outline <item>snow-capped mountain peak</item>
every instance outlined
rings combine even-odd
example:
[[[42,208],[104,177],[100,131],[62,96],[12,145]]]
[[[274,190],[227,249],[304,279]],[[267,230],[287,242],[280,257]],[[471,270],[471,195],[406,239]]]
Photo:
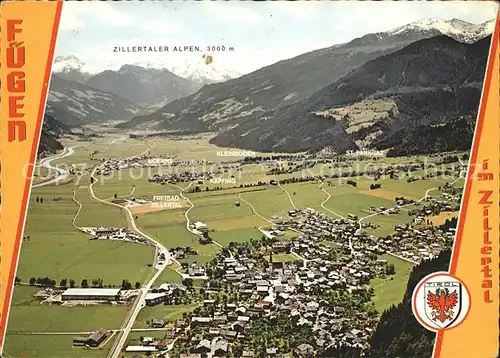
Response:
[[[199,84],[204,85],[222,82],[239,77],[243,75],[233,70],[223,69],[213,63],[207,64],[202,56],[198,59],[191,58],[183,61],[183,62],[172,64],[152,62],[135,62],[133,65],[142,67],[148,69],[166,70],[174,74]]]
[[[236,78],[241,76],[241,74],[229,69],[224,69],[216,65],[215,62],[206,64],[204,57],[201,57],[196,60],[194,59],[186,60],[183,64],[171,66],[169,70],[177,75],[191,80],[191,81],[206,85],[211,83],[224,82],[231,79]]]
[[[85,68],[86,67],[86,63],[82,61],[74,55],[69,55],[67,56],[57,56],[54,61],[52,71],[58,73],[66,73],[72,71],[87,72]]]
[[[54,60],[52,67],[52,72],[57,74],[65,79],[74,81],[84,83],[94,74],[100,71],[93,69],[84,62],[77,57],[73,55],[66,56],[57,56]]]
[[[410,32],[434,32],[452,37],[459,41],[467,43],[473,43],[491,34],[495,26],[494,19],[480,24],[474,24],[455,18],[456,19],[446,20],[424,19],[408,24],[387,32],[390,35],[401,35]]]

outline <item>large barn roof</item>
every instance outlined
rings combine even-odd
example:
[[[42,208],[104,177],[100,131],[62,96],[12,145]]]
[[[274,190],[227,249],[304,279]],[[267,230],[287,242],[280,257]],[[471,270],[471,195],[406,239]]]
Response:
[[[68,288],[67,290],[63,292],[63,295],[82,296],[114,296],[118,295],[121,289],[119,288]]]

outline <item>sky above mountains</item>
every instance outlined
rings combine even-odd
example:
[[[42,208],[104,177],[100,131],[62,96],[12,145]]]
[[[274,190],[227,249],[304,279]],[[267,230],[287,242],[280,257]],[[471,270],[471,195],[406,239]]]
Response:
[[[445,20],[456,18],[473,23],[479,23],[493,19],[498,9],[497,3],[492,1],[394,2],[313,1],[303,2],[289,2],[285,1],[263,2],[184,1],[180,2],[64,2],[55,56],[74,55],[86,63],[89,70],[99,71],[118,67],[123,64],[140,63],[165,64],[165,67],[182,66],[186,61],[195,60],[208,53],[213,56],[213,65],[225,70],[247,73],[267,65],[313,50],[346,42],[369,33],[386,31],[426,18]],[[113,52],[115,46],[169,46],[169,52],[144,53],[132,52]],[[199,46],[202,52],[172,52],[174,46]],[[226,52],[206,52],[206,46],[225,46]],[[229,51],[229,47],[233,47],[235,51]]]

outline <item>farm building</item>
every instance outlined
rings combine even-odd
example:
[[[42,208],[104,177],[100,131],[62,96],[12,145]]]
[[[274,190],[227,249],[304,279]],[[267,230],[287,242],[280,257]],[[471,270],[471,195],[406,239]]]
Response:
[[[73,345],[76,346],[85,346],[85,345],[93,347],[97,347],[103,342],[106,337],[108,332],[103,329],[99,329],[101,330],[96,331],[85,337],[74,337],[73,340]]]
[[[145,301],[147,306],[152,306],[156,305],[165,301],[165,300],[168,296],[168,294],[164,293],[155,293],[149,292],[146,294]]]
[[[107,235],[112,234],[120,230],[117,228],[113,228],[99,227],[94,230],[94,234],[97,235]]]
[[[63,301],[78,300],[84,300],[107,301],[118,301],[120,297],[120,289],[92,288],[70,288],[62,293],[61,297]]]
[[[125,351],[128,352],[153,352],[157,349],[153,346],[128,346]]]
[[[153,319],[151,323],[151,327],[154,328],[162,328],[166,325],[165,324],[164,320],[158,319]]]
[[[208,227],[205,223],[201,222],[195,222],[194,225],[195,229],[198,230],[207,229]]]

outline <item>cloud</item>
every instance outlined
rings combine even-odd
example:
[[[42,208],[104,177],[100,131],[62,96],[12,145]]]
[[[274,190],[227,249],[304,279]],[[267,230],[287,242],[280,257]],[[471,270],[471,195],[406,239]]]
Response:
[[[175,33],[179,33],[183,28],[182,26],[176,23],[170,21],[162,20],[151,20],[143,22],[140,28],[143,31],[154,34],[163,34],[167,35]]]
[[[263,16],[258,12],[251,9],[248,5],[241,2],[232,4],[230,2],[224,1],[219,2],[213,1],[202,1],[203,7],[208,13],[209,11],[209,16],[215,17],[223,21],[233,22],[247,24],[254,24],[259,22],[263,20]]]
[[[275,11],[297,21],[308,21],[317,18],[320,13],[319,10],[320,9],[317,2],[307,1],[273,1],[269,3],[271,10],[271,14]]]
[[[113,27],[114,26],[125,26],[133,24],[135,22],[134,17],[130,14],[119,10],[113,6],[104,2],[85,1],[87,2],[65,2],[62,9],[60,26],[60,30],[65,31],[76,31],[84,29],[94,25],[97,22]]]

